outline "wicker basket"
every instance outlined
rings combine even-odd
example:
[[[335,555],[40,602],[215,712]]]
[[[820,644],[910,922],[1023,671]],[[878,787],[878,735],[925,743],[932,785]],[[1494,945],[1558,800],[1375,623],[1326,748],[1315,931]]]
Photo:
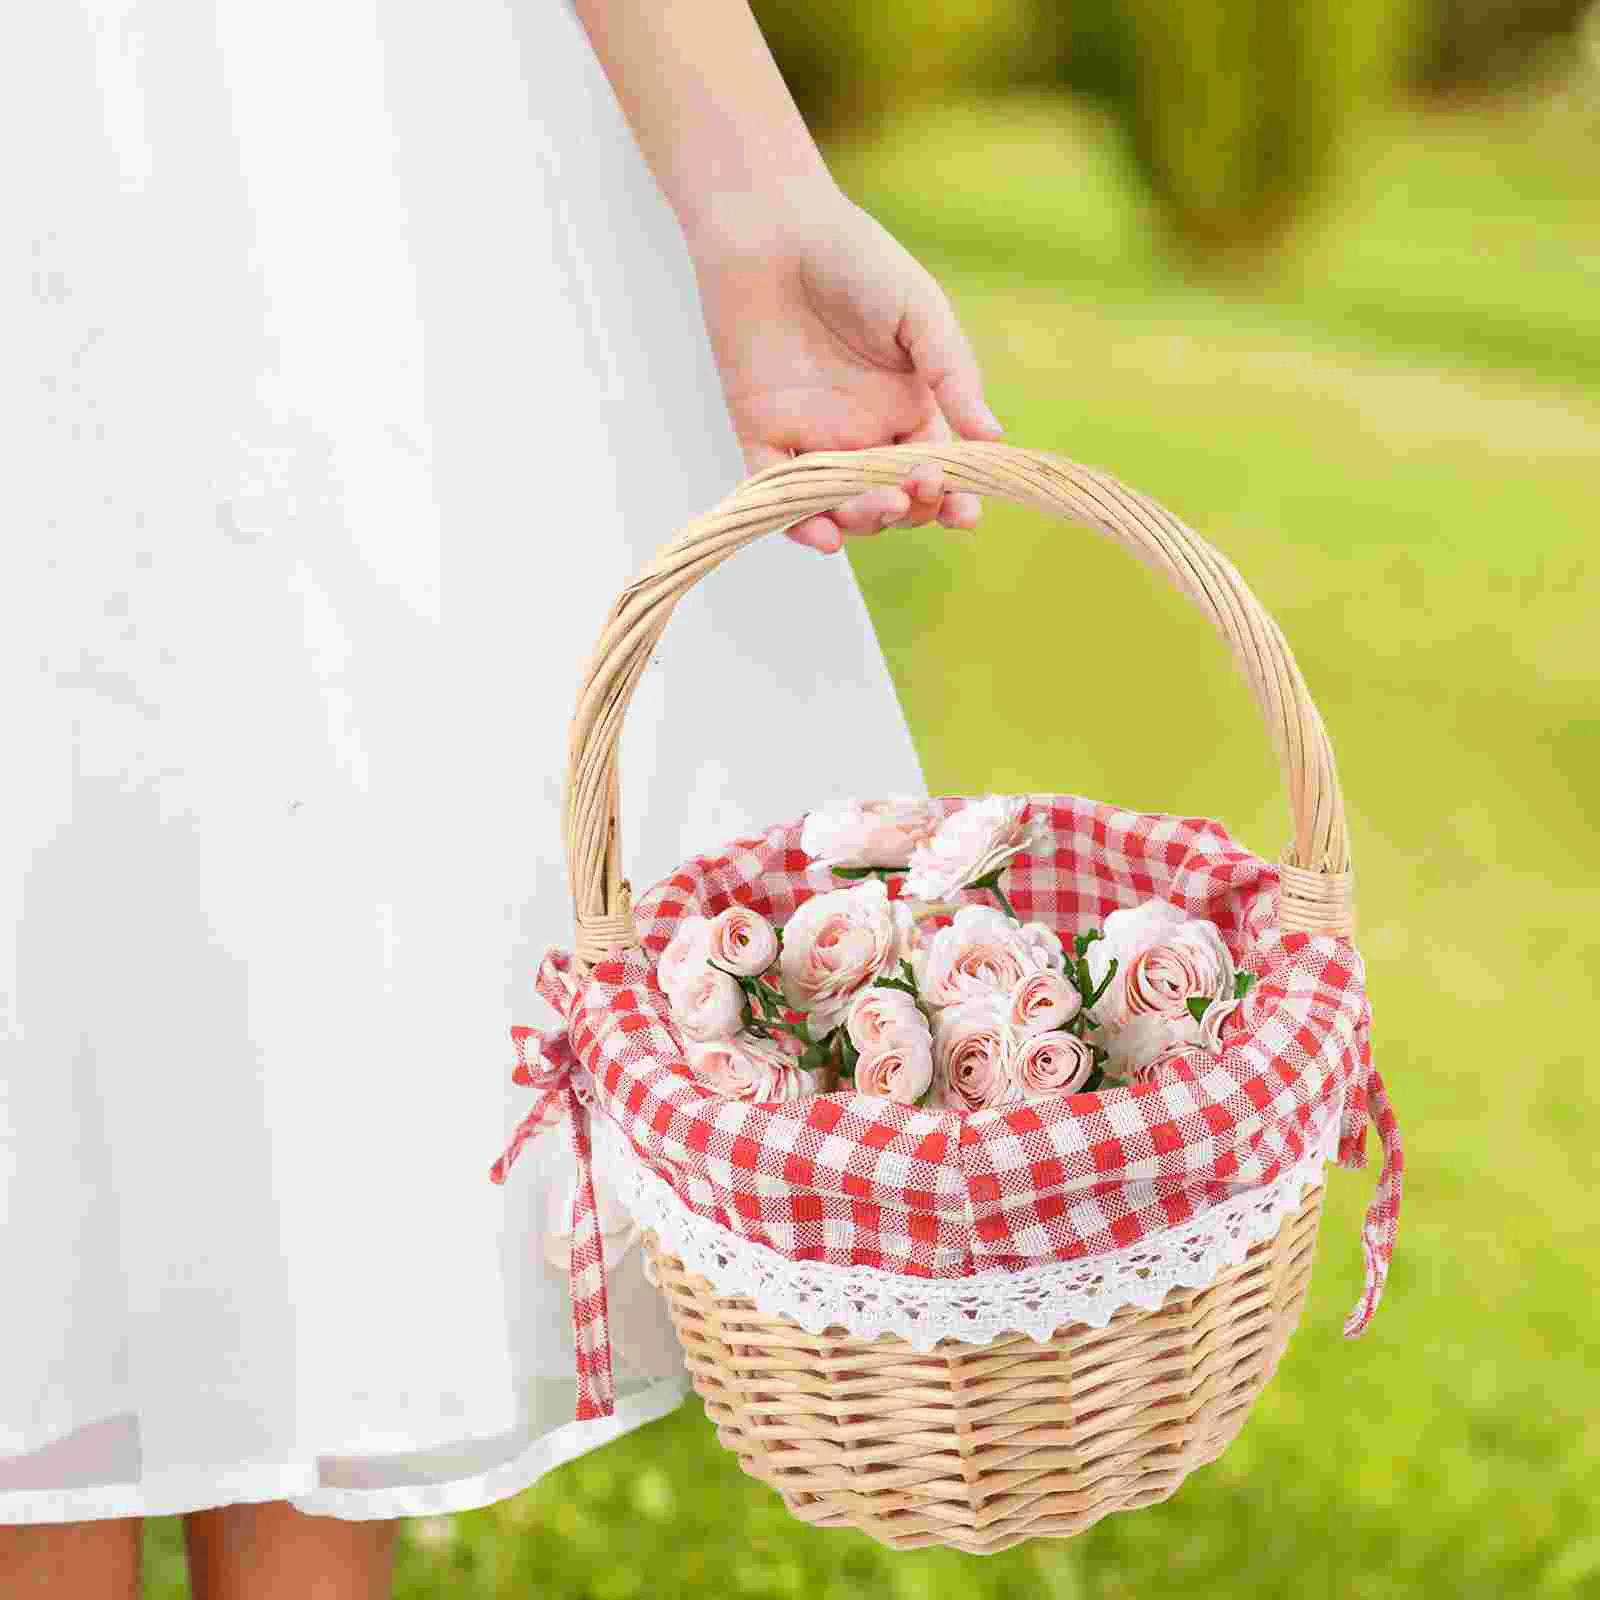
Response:
[[[870,1341],[836,1328],[818,1336],[743,1299],[723,1297],[647,1235],[645,1243],[695,1382],[723,1442],[804,1521],[859,1528],[896,1549],[939,1544],[984,1554],[1035,1536],[1072,1536],[1109,1513],[1166,1499],[1192,1469],[1214,1459],[1237,1433],[1294,1331],[1310,1279],[1323,1191],[1316,1181],[1272,1237],[1204,1288],[1173,1290],[1156,1310],[1122,1310],[1104,1328],[1064,1327],[1044,1344],[1020,1335],[977,1346],[946,1339],[928,1354],[889,1334]],[[1351,875],[1343,805],[1327,735],[1283,636],[1228,561],[1159,507],[1106,476],[1047,453],[1008,445],[964,442],[809,454],[760,472],[674,538],[618,600],[583,679],[572,727],[565,807],[566,842],[577,916],[576,960],[579,976],[616,947],[639,943],[618,858],[618,742],[627,703],[679,597],[741,546],[878,485],[897,485],[919,462],[938,460],[951,487],[1037,506],[1108,535],[1185,591],[1217,626],[1251,685],[1282,762],[1295,833],[1282,858],[1279,919],[1285,930],[1352,935]]]
[[[1170,1496],[1190,1471],[1215,1459],[1236,1434],[1277,1364],[1298,1319],[1312,1271],[1323,1190],[1317,1183],[1276,1234],[1204,1289],[1172,1292],[1157,1311],[1124,1310],[1104,1328],[1065,1327],[1044,1345],[1020,1334],[985,1346],[946,1341],[926,1356],[892,1335],[875,1340],[810,1335],[786,1318],[761,1314],[748,1300],[720,1298],[710,1284],[644,1240],[694,1381],[723,1444],[736,1453],[744,1470],[778,1490],[795,1516],[822,1527],[855,1527],[899,1550],[942,1544],[978,1554],[998,1552],[1031,1537],[1074,1535],[1111,1512],[1150,1505]]]

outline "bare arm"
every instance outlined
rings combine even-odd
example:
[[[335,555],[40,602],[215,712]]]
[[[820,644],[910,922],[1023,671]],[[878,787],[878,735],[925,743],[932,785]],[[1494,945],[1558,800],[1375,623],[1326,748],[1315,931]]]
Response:
[[[648,165],[677,217],[693,261],[705,322],[735,428],[752,473],[806,451],[949,441],[955,427],[964,438],[996,438],[1004,431],[986,408],[976,356],[941,286],[883,227],[838,188],[787,89],[747,0],[574,0],[575,9]],[[791,538],[829,553],[841,548],[844,536],[937,520],[954,529],[975,527],[982,507],[976,494],[945,489],[944,466],[936,459],[909,466],[901,487],[876,486],[787,530]]]
[[[834,183],[790,94],[746,0],[575,0],[576,9],[646,159],[690,243],[742,223],[746,213]]]

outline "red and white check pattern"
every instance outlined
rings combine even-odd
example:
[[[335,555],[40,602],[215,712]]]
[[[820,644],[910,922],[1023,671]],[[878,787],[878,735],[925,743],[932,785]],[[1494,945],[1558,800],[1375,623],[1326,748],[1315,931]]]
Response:
[[[577,1399],[576,1416],[579,1421],[614,1414],[614,1383],[601,1232],[592,1176],[592,1152],[589,1116],[592,1099],[565,1029],[546,1032],[519,1025],[510,1029],[518,1058],[512,1081],[538,1089],[541,1098],[518,1126],[508,1147],[490,1168],[491,1180],[500,1185],[528,1140],[564,1117],[569,1126],[578,1177],[572,1213],[569,1283],[576,1354]],[[539,993],[564,1014],[569,1010],[577,987],[570,973],[571,956],[553,949],[545,954],[535,981]],[[527,1051],[530,1039],[537,1054],[531,1059]]]
[[[1019,916],[1048,923],[1067,941],[1113,911],[1157,896],[1218,926],[1239,965],[1260,978],[1235,1015],[1220,1055],[1191,1054],[1149,1083],[977,1114],[910,1108],[846,1092],[766,1106],[713,1097],[691,1075],[654,966],[681,919],[744,903],[781,925],[811,896],[842,883],[799,849],[803,817],[690,861],[636,902],[634,918],[644,945],[599,964],[570,1001],[566,984],[540,981],[539,991],[559,1007],[599,1109],[625,1133],[635,1153],[693,1213],[788,1257],[922,1277],[958,1277],[1094,1256],[1187,1221],[1248,1185],[1269,1183],[1313,1148],[1343,1095],[1339,1164],[1362,1166],[1366,1117],[1375,1120],[1385,1153],[1383,1172],[1363,1230],[1367,1287],[1344,1332],[1359,1335],[1376,1309],[1395,1244],[1403,1162],[1397,1122],[1371,1058],[1363,962],[1348,939],[1282,933],[1276,925],[1278,872],[1209,820],[1135,813],[1071,796],[1029,796],[1050,818],[1055,849],[1012,861],[1004,885]],[[604,1318],[603,1284],[576,1313]],[[969,802],[955,796],[937,803],[946,814]],[[982,890],[961,898],[993,904]]]

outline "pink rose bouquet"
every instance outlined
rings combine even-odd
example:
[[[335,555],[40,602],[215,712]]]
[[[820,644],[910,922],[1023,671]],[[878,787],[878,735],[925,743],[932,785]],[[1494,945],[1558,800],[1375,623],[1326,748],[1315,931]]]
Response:
[[[1048,840],[1048,819],[1029,816],[1025,797],[991,795],[940,820],[929,802],[898,797],[807,816],[802,848],[850,883],[812,896],[779,929],[746,905],[684,920],[659,961],[658,976],[684,1037],[691,1071],[714,1093],[769,1103],[849,1085],[861,1095],[970,1112],[1093,1091],[1107,1082],[1147,1082],[1195,1052],[1216,1054],[1254,977],[1238,969],[1216,926],[1157,899],[1114,913],[1067,944],[1047,924],[1018,917],[999,881],[1008,864]],[[948,901],[968,889],[988,890],[999,905]]]

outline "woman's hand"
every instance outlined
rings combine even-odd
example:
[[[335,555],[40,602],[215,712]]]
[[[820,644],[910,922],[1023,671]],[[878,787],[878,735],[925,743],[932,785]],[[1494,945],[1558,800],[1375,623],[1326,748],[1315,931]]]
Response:
[[[752,473],[811,450],[854,450],[889,443],[946,442],[955,437],[997,439],[1004,431],[985,405],[976,357],[940,285],[890,234],[830,181],[805,181],[763,196],[727,197],[718,204],[714,221],[686,234],[708,330],[731,416]],[[827,553],[839,551],[845,534],[869,534],[891,525],[921,526],[937,517],[946,527],[970,529],[979,521],[981,502],[972,492],[945,492],[942,466],[928,462],[910,473],[900,488],[876,487],[786,530],[795,540]]]

